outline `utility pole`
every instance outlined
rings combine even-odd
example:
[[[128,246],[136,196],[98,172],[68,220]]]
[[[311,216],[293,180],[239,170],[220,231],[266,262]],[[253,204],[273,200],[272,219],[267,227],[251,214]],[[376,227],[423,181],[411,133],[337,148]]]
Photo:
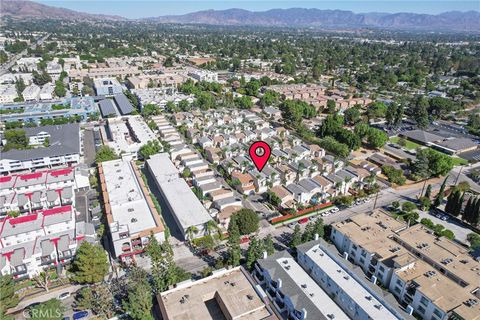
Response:
[[[377,191],[374,203],[373,210],[375,210],[377,202],[379,191]]]
[[[419,196],[418,197],[419,200],[423,195],[425,187],[426,184],[429,179],[426,179],[424,182],[424,183]]]

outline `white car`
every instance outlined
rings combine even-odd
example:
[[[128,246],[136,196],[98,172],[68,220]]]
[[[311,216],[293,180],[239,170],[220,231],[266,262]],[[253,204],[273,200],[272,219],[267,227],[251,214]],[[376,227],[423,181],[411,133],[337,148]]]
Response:
[[[58,296],[59,301],[60,300],[64,300],[71,296],[70,292],[64,292],[62,293]]]
[[[340,210],[336,207],[334,208],[329,212],[334,213],[335,213],[339,211]]]

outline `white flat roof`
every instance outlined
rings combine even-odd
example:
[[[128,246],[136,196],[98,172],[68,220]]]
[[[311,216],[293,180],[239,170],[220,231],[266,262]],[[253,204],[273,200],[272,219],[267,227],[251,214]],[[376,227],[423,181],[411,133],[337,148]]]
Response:
[[[121,225],[127,225],[131,234],[137,233],[157,226],[152,213],[133,170],[132,165],[129,161],[119,160],[115,160],[102,163],[103,170],[109,198],[113,220]],[[133,217],[137,221],[132,221]]]
[[[276,260],[276,261],[289,276],[291,281],[295,283],[299,290],[303,292],[305,298],[309,299],[324,316],[331,315],[335,317],[331,319],[350,319],[334,301],[330,297],[304,270],[292,257],[283,257]]]
[[[172,212],[176,217],[179,223],[184,230],[191,226],[195,226],[202,225],[211,220],[210,216],[199,200],[187,184],[184,179],[180,178],[178,171],[170,159],[168,153],[161,153],[152,156],[147,162],[151,172],[156,180],[157,184],[166,200]]]
[[[111,134],[112,140],[108,142],[108,145],[114,149],[118,155],[121,151],[128,152],[137,152],[141,146],[152,140],[156,139],[155,135],[145,122],[140,116],[130,116],[126,117],[126,116],[109,119],[108,122],[109,130]],[[131,136],[130,131],[127,125],[127,121],[134,134],[139,142],[133,140]]]
[[[386,308],[380,301],[375,298],[369,290],[368,290],[348,273],[322,249],[319,245],[316,245],[304,253],[316,263],[333,281],[335,283],[357,303],[372,319],[399,319],[395,315]],[[374,306],[377,305],[381,305],[380,309]],[[370,296],[370,300],[365,299]]]

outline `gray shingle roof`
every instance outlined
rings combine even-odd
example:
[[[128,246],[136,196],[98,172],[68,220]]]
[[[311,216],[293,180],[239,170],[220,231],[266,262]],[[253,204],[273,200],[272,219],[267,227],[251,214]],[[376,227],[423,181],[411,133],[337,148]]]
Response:
[[[12,150],[2,153],[2,158],[5,159],[23,161],[47,157],[62,156],[80,153],[80,126],[77,122],[71,124],[57,125],[53,125],[30,128],[25,128],[25,130],[27,137],[34,136],[41,132],[48,132],[50,135],[48,147],[42,147],[24,150]]]
[[[105,100],[101,100],[99,103],[100,110],[103,117],[106,117],[110,115],[117,115],[117,111],[112,100],[108,99],[103,99]]]
[[[134,108],[126,96],[122,93],[123,94],[118,94],[114,96],[114,99],[122,115],[126,115],[130,114],[135,110]]]

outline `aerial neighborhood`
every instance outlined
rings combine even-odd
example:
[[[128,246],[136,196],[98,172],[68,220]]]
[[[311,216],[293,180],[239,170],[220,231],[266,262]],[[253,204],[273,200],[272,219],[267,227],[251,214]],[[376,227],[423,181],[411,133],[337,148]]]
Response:
[[[435,14],[404,13],[412,19],[385,13],[362,14],[314,9],[273,9],[286,14],[238,9],[200,11],[192,14],[133,19],[110,15],[79,12],[28,1],[7,0],[0,23],[0,319],[129,319],[133,320],[274,319],[383,319],[480,320],[480,47],[478,11]],[[146,5],[159,9],[156,1]]]

